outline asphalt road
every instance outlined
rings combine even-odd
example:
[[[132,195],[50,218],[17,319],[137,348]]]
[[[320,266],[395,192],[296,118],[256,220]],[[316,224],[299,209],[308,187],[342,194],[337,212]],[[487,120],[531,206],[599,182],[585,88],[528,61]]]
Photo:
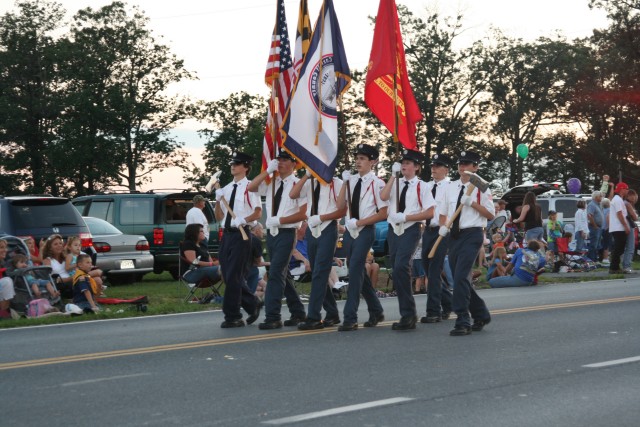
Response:
[[[484,331],[464,337],[449,337],[453,319],[436,325],[419,325],[416,331],[402,332],[392,331],[389,324],[399,318],[396,298],[382,299],[388,321],[376,328],[342,333],[334,329],[305,333],[289,327],[278,331],[259,331],[256,325],[232,330],[219,329],[222,313],[202,313],[0,330],[0,380],[3,390],[0,404],[2,425],[92,426],[113,425],[247,426],[272,425],[338,426],[638,426],[640,417],[640,279],[549,285],[530,288],[480,290],[492,311],[493,321]],[[418,296],[417,305],[424,311],[426,297]],[[368,318],[362,302],[360,322]]]

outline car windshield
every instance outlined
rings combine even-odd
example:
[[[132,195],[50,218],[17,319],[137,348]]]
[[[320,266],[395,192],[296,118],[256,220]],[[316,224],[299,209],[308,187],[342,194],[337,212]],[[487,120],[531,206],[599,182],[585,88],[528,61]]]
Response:
[[[106,235],[121,234],[123,233],[111,224],[101,219],[88,217],[84,217],[85,222],[89,228],[91,233],[95,238],[95,236]]]
[[[76,209],[69,209],[68,201],[64,199],[31,199],[29,200],[16,200],[11,203],[11,212],[17,229],[28,229],[44,227],[68,226],[75,226],[83,224],[79,215]]]

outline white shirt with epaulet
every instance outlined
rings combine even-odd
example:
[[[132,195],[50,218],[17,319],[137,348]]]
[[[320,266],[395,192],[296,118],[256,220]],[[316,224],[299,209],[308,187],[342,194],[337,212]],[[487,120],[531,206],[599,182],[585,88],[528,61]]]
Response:
[[[335,212],[337,209],[337,196],[342,188],[343,182],[341,179],[334,177],[330,183],[322,186],[318,180],[313,179],[313,188],[315,189],[317,185],[321,185],[319,199],[317,214],[319,215],[323,215]],[[307,203],[307,216],[310,217],[312,216],[311,212],[313,200],[313,192],[310,179],[308,179],[303,186],[300,197],[305,196]],[[324,221],[320,226],[321,231],[325,229],[331,221]]]
[[[359,219],[365,219],[377,213],[380,209],[389,205],[388,201],[383,201],[380,196],[381,190],[385,187],[385,182],[379,178],[371,171],[362,177],[358,174],[352,175],[349,180],[350,186],[350,192],[352,196],[355,187],[359,179],[362,178],[361,187],[359,207]],[[345,191],[346,202],[350,204],[349,196]],[[363,228],[362,226],[358,228],[359,232]]]
[[[275,179],[275,190],[272,183],[267,183],[263,181],[259,186],[258,193],[266,198],[267,218],[278,216],[279,217],[286,217],[299,212],[301,206],[305,205],[307,202],[306,196],[302,194],[298,199],[292,199],[288,196],[293,186],[298,182],[298,179],[292,174],[283,179],[279,175]],[[278,212],[272,214],[273,194],[277,193],[279,187],[281,182],[283,182],[283,190],[279,207]],[[280,225],[279,228],[300,228],[301,221],[293,223]]]
[[[231,206],[231,195],[233,191],[233,185],[237,184],[235,198],[232,209],[236,216],[240,218],[245,218],[250,215],[253,214],[256,208],[261,208],[260,198],[257,193],[254,193],[247,191],[247,185],[249,184],[249,180],[245,177],[237,182],[232,181],[223,188],[225,198]],[[221,224],[225,223],[227,212],[225,205],[221,203],[220,207],[224,215]],[[254,221],[247,224],[252,225],[257,221]]]
[[[452,182],[447,178],[446,178],[437,182],[433,180],[427,183],[427,190],[429,194],[433,195],[432,189],[436,185],[435,204],[434,215],[433,219],[430,224],[431,227],[439,227],[439,217],[441,213],[446,214],[445,196],[447,188]]]
[[[483,216],[474,208],[463,205],[460,215],[460,220],[459,225],[461,230],[474,227],[486,227],[488,219]],[[445,197],[446,214],[449,220],[452,217],[457,207],[457,202],[460,190],[463,185],[459,179],[447,186]],[[473,200],[487,209],[490,213],[495,214],[495,209],[490,188],[481,194],[477,188],[474,189],[470,196]],[[467,191],[470,183],[466,183],[464,191],[465,195]]]
[[[391,190],[389,202],[389,215],[396,213],[398,204],[396,200],[396,194],[400,195],[407,181],[409,182],[405,198],[405,208],[404,213],[407,215],[419,213],[429,209],[435,205],[435,201],[432,195],[428,190],[428,185],[422,180],[417,177],[407,180],[403,176],[399,180],[395,180]],[[425,220],[420,221],[407,221],[404,226],[405,230],[417,222],[424,224]],[[399,191],[396,190],[396,183],[399,183]]]

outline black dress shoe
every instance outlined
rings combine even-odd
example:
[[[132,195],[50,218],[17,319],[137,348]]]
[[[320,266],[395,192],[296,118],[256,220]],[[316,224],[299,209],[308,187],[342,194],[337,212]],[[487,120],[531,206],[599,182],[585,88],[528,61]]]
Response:
[[[376,315],[372,315],[370,316],[368,321],[365,322],[363,326],[366,327],[373,327],[377,326],[378,323],[383,322],[385,318],[383,313]]]
[[[482,320],[474,320],[474,322],[472,326],[471,327],[472,331],[474,331],[478,332],[483,330],[484,326],[488,325],[491,321],[491,320],[490,316],[489,318]]]
[[[285,320],[283,324],[285,325],[283,326],[296,326],[300,323],[305,321],[306,320],[306,316],[303,317],[299,316],[291,316],[290,319]]]
[[[346,322],[344,323],[338,327],[338,331],[353,331],[358,329],[358,324],[356,323],[348,323]]]
[[[401,318],[400,322],[394,322],[392,325],[392,330],[397,330],[402,331],[415,329],[416,327],[417,320],[417,316],[407,316]]]
[[[325,317],[324,321],[323,319],[324,327],[329,327],[336,326],[341,323],[339,316],[334,316],[336,317]]]
[[[442,312],[442,317],[441,315],[442,320],[448,320],[450,318],[451,312]]]
[[[423,323],[427,324],[432,323],[437,323],[442,321],[442,318],[439,316],[425,316],[420,319],[420,322]]]
[[[261,322],[258,326],[260,330],[267,330],[278,329],[282,328],[283,325],[281,321],[277,320],[275,321],[266,321],[262,323]]]
[[[319,320],[313,320],[307,319],[307,320],[298,324],[298,330],[304,330],[302,331],[323,329],[325,326],[323,322]]]
[[[457,326],[452,330],[450,331],[450,335],[453,336],[459,336],[470,335],[471,333],[471,328],[467,327]]]
[[[247,317],[246,322],[249,325],[253,324],[259,317],[262,308],[264,304],[264,302],[263,301],[259,301],[253,314]]]
[[[223,321],[221,325],[221,328],[229,328],[244,327],[245,323],[242,319],[238,319],[238,320],[227,321]]]

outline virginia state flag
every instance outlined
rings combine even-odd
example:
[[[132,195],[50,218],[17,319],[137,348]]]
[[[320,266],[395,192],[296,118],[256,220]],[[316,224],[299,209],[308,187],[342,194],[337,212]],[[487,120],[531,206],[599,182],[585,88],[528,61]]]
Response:
[[[395,0],[380,0],[379,8],[375,26],[373,41],[365,84],[365,102],[374,114],[400,142],[407,149],[417,150],[416,134],[416,123],[423,118],[412,91],[407,73],[405,55]]]
[[[296,85],[289,101],[289,106],[282,126],[283,140],[283,148],[294,156],[320,181],[325,184],[331,182],[336,168],[338,145],[338,128],[337,113],[338,99],[350,86],[351,76],[344,50],[340,29],[334,9],[332,0],[325,0],[315,26],[309,49],[304,59]]]

